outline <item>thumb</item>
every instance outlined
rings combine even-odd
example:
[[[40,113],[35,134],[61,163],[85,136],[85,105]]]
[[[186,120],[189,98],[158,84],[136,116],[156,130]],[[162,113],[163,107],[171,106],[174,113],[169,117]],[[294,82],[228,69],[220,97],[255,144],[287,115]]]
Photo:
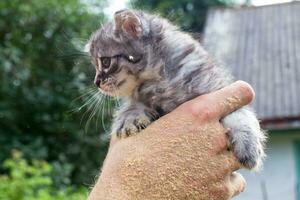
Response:
[[[250,103],[253,99],[255,95],[253,90],[251,86],[247,83],[242,81],[238,81],[228,86],[214,92],[208,94],[202,95],[194,99],[189,102],[193,109],[192,111],[200,116],[207,111],[211,119],[219,118],[218,119],[222,118],[232,112]]]

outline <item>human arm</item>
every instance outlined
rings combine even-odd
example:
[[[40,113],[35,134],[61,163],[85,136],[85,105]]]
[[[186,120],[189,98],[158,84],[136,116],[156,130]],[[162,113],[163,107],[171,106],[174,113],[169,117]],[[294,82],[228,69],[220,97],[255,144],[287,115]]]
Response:
[[[89,197],[89,200],[147,199],[216,199],[220,200],[229,198],[243,190],[245,183],[241,176],[231,173],[241,167],[231,151],[227,151],[227,142],[226,131],[219,122],[221,118],[235,110],[247,104],[252,100],[254,93],[250,86],[243,82],[237,82],[227,87],[207,95],[203,95],[180,106],[175,110],[156,121],[139,134],[123,139],[117,139],[113,136],[110,148],[103,166],[101,174]],[[230,100],[233,96],[235,100],[234,104]]]

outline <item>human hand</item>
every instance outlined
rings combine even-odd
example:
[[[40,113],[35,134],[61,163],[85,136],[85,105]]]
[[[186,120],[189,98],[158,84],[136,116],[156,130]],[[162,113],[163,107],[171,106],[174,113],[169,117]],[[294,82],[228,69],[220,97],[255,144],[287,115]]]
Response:
[[[245,186],[245,182],[241,175],[232,172],[240,168],[241,166],[231,151],[227,151],[227,140],[226,131],[219,122],[222,117],[239,108],[247,104],[252,100],[254,93],[250,86],[240,81],[213,93],[201,96],[183,104],[175,110],[156,121],[143,131],[137,135],[124,139],[119,140],[113,137],[112,142],[99,179],[89,197],[90,200],[105,199],[111,200],[148,199],[194,199],[215,200],[228,199],[242,191]]]

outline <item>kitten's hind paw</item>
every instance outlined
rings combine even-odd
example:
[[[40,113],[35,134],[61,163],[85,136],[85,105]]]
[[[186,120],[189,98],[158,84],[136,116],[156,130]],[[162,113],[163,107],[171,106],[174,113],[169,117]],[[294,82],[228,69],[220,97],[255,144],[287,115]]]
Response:
[[[143,113],[140,114],[136,116],[129,116],[125,118],[122,120],[117,121],[116,124],[113,125],[114,128],[113,129],[112,134],[116,134],[118,138],[124,138],[129,136],[134,135],[141,131],[143,129],[147,127],[151,122],[152,121],[150,117]]]
[[[234,149],[234,153],[237,158],[242,165],[249,169],[253,169],[255,170],[260,168],[262,164],[262,162],[265,156],[262,144],[258,141],[256,141],[254,137],[249,140],[245,140],[235,141],[233,143]],[[242,134],[240,133],[234,133],[237,134]],[[249,135],[254,135],[252,134],[246,134]]]
[[[241,164],[245,167],[249,169],[254,169],[259,168],[257,167],[261,164],[258,163],[261,163],[259,156],[259,155],[248,152],[239,153],[235,152],[235,154]]]

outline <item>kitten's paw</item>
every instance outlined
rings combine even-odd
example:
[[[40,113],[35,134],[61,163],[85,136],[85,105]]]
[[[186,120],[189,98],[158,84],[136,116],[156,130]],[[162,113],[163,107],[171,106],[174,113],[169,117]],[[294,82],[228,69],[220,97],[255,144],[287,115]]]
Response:
[[[113,134],[115,133],[119,138],[123,138],[136,134],[148,126],[151,122],[152,121],[150,117],[143,113],[140,114],[136,116],[129,116],[118,122],[115,128],[113,128]]]
[[[235,155],[241,164],[250,169],[259,169],[262,163],[262,161],[264,157],[264,152],[262,144],[257,140],[253,137],[252,136],[256,133],[254,133],[249,130],[247,131],[242,131],[234,132],[235,135],[239,135],[250,136],[241,140],[238,140],[232,141]]]

